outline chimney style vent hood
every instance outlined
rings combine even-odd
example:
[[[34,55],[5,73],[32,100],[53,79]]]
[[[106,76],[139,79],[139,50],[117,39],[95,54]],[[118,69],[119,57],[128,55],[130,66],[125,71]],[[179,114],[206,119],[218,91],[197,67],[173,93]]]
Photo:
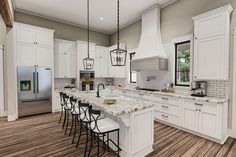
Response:
[[[131,70],[136,71],[147,71],[164,70],[168,70],[168,60],[163,46],[160,28],[160,10],[159,6],[155,6],[155,7],[146,12],[142,15],[142,29],[141,36],[138,48],[133,60],[131,62]]]

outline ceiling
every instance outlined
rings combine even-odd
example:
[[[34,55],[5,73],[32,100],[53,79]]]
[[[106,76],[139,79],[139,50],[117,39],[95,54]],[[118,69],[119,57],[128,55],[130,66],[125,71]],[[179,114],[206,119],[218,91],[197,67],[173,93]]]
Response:
[[[82,27],[86,27],[87,23],[87,1],[85,0],[13,0],[14,9],[18,11],[29,13],[35,15],[52,19],[62,22]],[[92,29],[98,31],[109,34],[116,31],[117,23],[117,11],[116,13],[117,1],[115,0],[90,0],[90,24]],[[123,27],[135,21],[141,17],[141,13],[145,10],[151,7],[156,4],[158,4],[163,7],[170,3],[176,0],[120,0],[120,26]],[[99,19],[103,17],[103,20]]]

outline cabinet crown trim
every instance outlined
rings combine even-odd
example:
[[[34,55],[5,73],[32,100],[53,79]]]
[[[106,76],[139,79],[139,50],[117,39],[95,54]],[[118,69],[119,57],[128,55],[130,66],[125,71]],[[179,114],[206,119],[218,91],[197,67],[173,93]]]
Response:
[[[208,16],[210,15],[214,15],[222,12],[228,12],[230,14],[233,10],[233,8],[231,4],[227,4],[229,5],[226,5],[222,7],[215,9],[211,11],[206,12],[196,16],[192,17],[193,20],[197,20]]]
[[[56,32],[55,31],[55,30],[50,29],[36,26],[22,23],[16,22],[14,22],[13,26],[20,27],[22,27],[34,29],[45,31],[52,33]]]

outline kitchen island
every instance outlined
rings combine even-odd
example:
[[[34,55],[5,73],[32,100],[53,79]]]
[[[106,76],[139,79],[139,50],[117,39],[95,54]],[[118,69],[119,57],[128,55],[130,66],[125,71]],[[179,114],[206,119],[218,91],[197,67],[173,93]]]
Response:
[[[76,98],[81,99],[81,101],[89,102],[93,107],[93,108],[102,110],[105,117],[108,117],[119,123],[120,127],[120,146],[122,150],[120,153],[121,157],[142,157],[148,154],[153,151],[154,133],[154,104],[148,101],[130,98],[130,97],[116,95],[108,93],[102,93],[101,98],[97,98],[95,92],[89,92],[89,93],[77,91],[71,92],[67,91],[68,94]],[[108,98],[116,99],[116,104],[110,105],[104,104],[104,99]],[[116,136],[112,135],[110,137],[116,142]]]

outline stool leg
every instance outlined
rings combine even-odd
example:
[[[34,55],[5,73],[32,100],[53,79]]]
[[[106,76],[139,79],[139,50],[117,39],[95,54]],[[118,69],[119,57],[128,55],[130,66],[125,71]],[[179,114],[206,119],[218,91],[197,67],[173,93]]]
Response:
[[[119,130],[117,131],[118,135],[117,140],[118,150],[117,157],[121,156],[120,155],[119,152],[120,154],[120,149],[119,140],[120,142],[119,135]]]
[[[98,140],[97,143],[98,141],[97,147],[98,145],[97,150],[97,157],[99,157],[99,142],[100,144],[99,140],[100,142],[99,138],[99,134],[98,133],[97,140]]]
[[[72,114],[72,122],[69,135],[70,137],[74,126],[75,117],[76,116]]]
[[[61,113],[59,123],[60,124],[62,119],[63,113],[63,106],[61,106]]]
[[[78,147],[80,140],[83,127],[82,122],[80,122],[80,131],[77,143],[76,148]]]
[[[91,140],[90,147],[89,151],[88,156],[89,157],[93,146],[93,137],[94,135],[91,130]]]
[[[76,133],[78,121],[78,117],[79,116],[75,115],[75,124],[73,137],[72,142],[73,145],[74,141]]]
[[[68,129],[69,119],[69,113],[68,112],[70,111],[67,111],[67,121],[66,125],[65,136],[66,134]]]
[[[107,133],[107,144],[108,150],[107,148],[108,152],[110,151],[109,142],[109,133]]]
[[[64,128],[66,121],[66,116],[67,110],[64,110],[64,119],[62,129]]]
[[[88,134],[88,129],[86,125],[86,144],[85,148],[84,157],[86,157],[88,144],[88,136],[89,132]]]

